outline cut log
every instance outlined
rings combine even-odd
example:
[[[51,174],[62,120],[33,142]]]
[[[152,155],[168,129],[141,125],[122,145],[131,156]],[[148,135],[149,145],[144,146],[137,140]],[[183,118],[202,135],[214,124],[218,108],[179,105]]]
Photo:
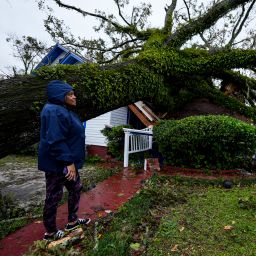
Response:
[[[58,240],[50,242],[47,247],[49,249],[53,248],[57,246],[65,247],[66,246],[84,238],[84,232],[82,228],[80,228],[82,227],[78,228],[69,233],[64,237]]]

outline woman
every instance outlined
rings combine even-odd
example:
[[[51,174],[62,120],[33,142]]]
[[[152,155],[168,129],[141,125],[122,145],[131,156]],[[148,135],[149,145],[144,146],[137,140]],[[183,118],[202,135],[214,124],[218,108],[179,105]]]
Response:
[[[77,214],[82,186],[78,171],[83,165],[85,157],[85,139],[84,128],[78,117],[71,109],[76,106],[76,98],[72,86],[62,81],[54,80],[49,82],[47,89],[48,102],[45,105],[41,113],[41,125],[38,164],[38,169],[45,172],[46,184],[46,196],[43,214],[43,220],[46,231],[43,239],[48,241],[58,239],[64,236],[64,232],[57,229],[56,222],[56,217],[58,204],[62,197],[64,185],[68,191],[68,222],[64,231],[69,231],[74,229],[81,224],[88,224],[91,219],[78,219]]]

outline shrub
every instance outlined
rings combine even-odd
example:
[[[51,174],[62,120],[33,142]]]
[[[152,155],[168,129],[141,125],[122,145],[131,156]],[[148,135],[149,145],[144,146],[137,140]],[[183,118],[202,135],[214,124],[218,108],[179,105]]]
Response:
[[[102,134],[107,137],[108,142],[107,144],[108,148],[108,152],[114,157],[119,160],[122,160],[123,158],[124,140],[124,133],[123,128],[132,128],[128,125],[120,125],[111,128],[107,127],[102,130],[101,131]]]
[[[251,167],[251,160],[256,148],[256,128],[253,126],[228,116],[210,116],[198,116],[190,117],[179,120],[173,120],[163,121],[154,127],[154,138],[158,144],[160,152],[164,155],[166,162],[172,165],[193,168],[220,169],[226,169],[243,168],[247,169]]]
[[[3,195],[0,189],[0,221],[14,218],[24,216],[25,210],[25,209],[18,206],[17,203],[14,198],[11,194]]]
[[[107,137],[108,143],[107,142],[108,151],[112,156],[118,160],[123,160],[124,152],[124,133],[123,128],[133,128],[129,125],[120,125],[111,128],[107,127],[102,130],[101,131],[103,135]],[[148,157],[149,153],[147,152],[139,152],[130,155],[129,158],[132,168],[136,169],[139,168],[143,168],[144,160],[145,157]]]
[[[95,164],[99,163],[103,161],[101,157],[97,155],[92,155],[94,156],[90,156],[86,157],[86,164]]]

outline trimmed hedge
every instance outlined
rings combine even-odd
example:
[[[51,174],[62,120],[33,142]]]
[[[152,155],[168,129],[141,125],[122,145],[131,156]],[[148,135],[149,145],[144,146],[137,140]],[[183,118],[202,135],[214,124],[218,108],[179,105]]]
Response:
[[[222,170],[227,169],[239,169],[237,168],[251,169],[252,157],[256,149],[256,127],[228,116],[223,116],[209,115],[207,116],[195,116],[189,117],[179,120],[173,120],[163,121],[154,127],[154,138],[159,146],[159,150],[163,155],[167,164],[178,166],[191,168],[212,169]]]

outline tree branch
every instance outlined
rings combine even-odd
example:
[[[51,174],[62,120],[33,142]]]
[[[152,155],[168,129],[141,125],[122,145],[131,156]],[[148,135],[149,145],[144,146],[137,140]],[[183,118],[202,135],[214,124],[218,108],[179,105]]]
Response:
[[[97,14],[85,11],[77,7],[66,4],[65,5],[62,1],[58,0],[54,0],[58,6],[59,5],[61,7],[65,8],[69,10],[73,10],[83,15],[83,16],[87,16],[86,15],[98,18],[110,23],[111,24],[117,29],[119,30],[122,26],[120,24],[116,23],[111,20],[110,20],[104,16]]]
[[[170,33],[172,31],[173,19],[173,14],[175,9],[177,5],[177,0],[173,0],[170,6],[166,5],[166,9],[165,7],[166,14],[164,24],[164,28],[167,32],[167,29]]]
[[[200,33],[209,28],[213,25],[221,18],[229,12],[234,9],[238,7],[240,5],[251,1],[253,0],[224,0],[216,4],[211,8],[209,10],[206,14],[201,16],[196,19],[192,20],[187,24],[178,29],[170,36],[168,38],[165,43],[166,44],[171,46],[177,48],[181,47],[186,41],[190,39],[195,35]]]
[[[145,33],[138,31],[137,28],[131,25],[127,26],[123,26],[104,16],[100,14],[97,14],[85,11],[77,7],[66,4],[65,4],[60,0],[54,0],[58,6],[65,8],[69,10],[73,10],[83,15],[84,16],[88,15],[89,16],[95,17],[101,19],[101,20],[110,24],[115,28],[116,32],[121,33],[130,33],[142,38],[145,38]]]
[[[214,53],[214,54],[205,55],[204,57],[192,57],[186,55],[186,50],[182,51],[168,50],[162,50],[159,52],[153,51],[144,52],[140,54],[139,59],[142,63],[150,68],[155,72],[171,72],[174,76],[174,74],[185,75],[183,76],[196,74],[198,75],[209,76],[214,72],[227,69],[240,68],[250,68],[256,66],[256,50],[243,50],[237,49],[226,51],[228,50],[224,49]]]
[[[137,41],[141,41],[140,39],[134,38],[133,39],[122,42],[114,46],[107,48],[102,48],[98,46],[96,47],[89,46],[87,45],[85,46],[84,44],[74,43],[66,43],[62,45],[71,45],[75,47],[82,48],[86,47],[86,49],[91,50],[98,50],[104,52],[109,52],[115,49],[121,48],[122,47],[126,45],[126,44],[133,43]]]
[[[119,15],[125,23],[129,26],[131,26],[131,24],[126,20],[122,14],[120,6],[118,1],[117,0],[113,1],[115,2],[118,8]]]
[[[234,41],[240,33],[245,23],[245,22],[247,19],[255,3],[255,0],[253,0],[246,13],[242,21],[242,18],[245,11],[244,7],[244,3],[242,6],[242,12],[232,32],[232,35],[230,40],[228,44],[227,45],[227,46],[231,46],[232,45]],[[240,26],[239,24],[240,22]]]
[[[183,2],[187,10],[188,18],[190,21],[191,19],[190,8],[189,7],[186,1],[187,0],[183,0]]]
[[[140,52],[140,49],[135,49],[132,47],[128,48],[124,50],[122,50],[119,52],[115,52],[115,56],[111,59],[107,60],[108,61],[99,62],[99,64],[107,64],[112,62],[116,60],[120,57],[124,55],[128,55],[126,54],[132,55],[132,54]]]
[[[236,30],[239,25],[239,24],[241,21],[245,12],[245,6],[243,3],[242,7],[242,11],[240,15],[239,14],[239,18],[236,23],[233,29],[231,37],[229,43],[228,42],[227,46],[231,46],[235,39],[237,35]],[[245,19],[244,20],[245,22]]]
[[[232,82],[240,86],[241,89],[246,90],[249,84],[250,88],[255,90],[256,88],[256,80],[249,77],[243,75],[238,72],[232,71],[224,71],[226,70],[218,72],[217,72],[213,74],[215,78],[217,78],[230,82]]]
[[[252,66],[256,66],[256,51],[254,50],[246,50],[236,49],[229,51],[225,50],[214,53],[207,58],[203,59],[198,62],[197,61],[198,60],[192,60],[192,62],[196,61],[195,62],[194,64],[190,63],[197,66],[192,69],[199,71],[197,72],[200,72],[200,68],[205,74],[209,73],[210,75],[211,71],[213,71],[238,68],[249,68]]]

